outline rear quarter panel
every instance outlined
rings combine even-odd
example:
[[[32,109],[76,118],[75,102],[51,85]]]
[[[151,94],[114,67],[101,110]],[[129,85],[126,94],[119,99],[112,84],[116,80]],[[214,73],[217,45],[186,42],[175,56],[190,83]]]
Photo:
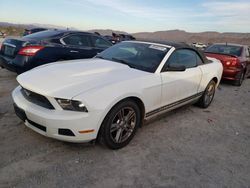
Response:
[[[213,62],[209,63],[199,66],[202,72],[202,77],[199,89],[199,92],[203,92],[206,88],[209,82],[214,78],[216,78],[218,80],[217,83],[217,88],[219,84],[222,76],[223,68],[222,63],[218,60],[217,59],[208,57],[208,59],[212,61]]]

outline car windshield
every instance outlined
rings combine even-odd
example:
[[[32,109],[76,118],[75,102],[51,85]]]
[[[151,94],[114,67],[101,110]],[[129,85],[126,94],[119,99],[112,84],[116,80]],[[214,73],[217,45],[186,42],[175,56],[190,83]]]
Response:
[[[128,65],[129,66],[136,69],[149,72],[155,72],[160,63],[168,51],[170,49],[162,45],[136,42],[122,42],[120,43],[115,45],[102,52],[98,55],[96,57]]]
[[[220,45],[216,44],[218,45],[213,45],[207,48],[205,52],[212,53],[226,54],[229,55],[240,56],[242,51],[242,47],[241,46],[227,45]]]
[[[31,39],[41,39],[55,37],[58,35],[60,35],[62,32],[58,30],[45,30],[47,31],[43,31],[35,33],[25,36],[24,37],[24,38]]]

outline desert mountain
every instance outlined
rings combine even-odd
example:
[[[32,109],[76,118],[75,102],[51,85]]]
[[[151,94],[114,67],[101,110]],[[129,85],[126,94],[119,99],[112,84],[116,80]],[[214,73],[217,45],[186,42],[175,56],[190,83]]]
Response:
[[[157,40],[164,40],[184,42],[190,43],[197,42],[208,43],[223,42],[234,43],[245,44],[250,45],[250,33],[222,33],[210,31],[198,33],[187,32],[182,30],[167,30],[167,31],[145,32],[132,33],[132,35],[138,39]],[[0,22],[0,31],[6,32],[7,35],[17,35],[15,36],[21,35],[25,28],[40,27],[51,28],[66,29],[66,27],[56,26],[57,25],[39,24],[16,24],[4,22]],[[109,29],[94,29],[92,30],[87,31],[90,32],[98,32],[102,35],[110,35],[113,33],[111,32],[120,33],[127,33],[123,31],[117,31]],[[74,28],[69,28],[75,30],[77,30]]]
[[[134,33],[133,35],[137,38],[140,39],[162,40],[166,40],[184,42],[190,43],[194,42],[211,43],[220,42],[237,43],[250,45],[250,33],[228,33],[210,32],[192,33],[180,30],[171,30],[167,31],[147,32]]]

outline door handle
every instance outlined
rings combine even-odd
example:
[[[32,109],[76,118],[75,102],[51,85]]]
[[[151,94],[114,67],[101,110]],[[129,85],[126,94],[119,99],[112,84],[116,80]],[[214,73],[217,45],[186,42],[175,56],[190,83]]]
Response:
[[[70,53],[79,53],[79,51],[74,50],[70,50]]]

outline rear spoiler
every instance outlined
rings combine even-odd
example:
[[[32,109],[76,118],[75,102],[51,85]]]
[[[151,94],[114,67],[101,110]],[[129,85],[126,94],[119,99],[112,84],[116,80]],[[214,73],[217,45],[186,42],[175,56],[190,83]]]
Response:
[[[206,53],[215,54],[224,55],[232,57],[237,58],[238,56],[230,54],[221,53],[209,52],[204,52],[206,55]]]

